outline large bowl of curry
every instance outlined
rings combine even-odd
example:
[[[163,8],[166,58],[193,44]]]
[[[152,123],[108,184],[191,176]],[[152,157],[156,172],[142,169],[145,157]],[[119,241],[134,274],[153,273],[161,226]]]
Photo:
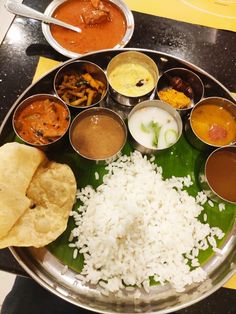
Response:
[[[81,34],[56,25],[42,23],[42,30],[46,39],[51,46],[60,53],[70,58],[74,58],[86,53],[99,50],[115,48],[115,49],[124,47],[132,37],[134,29],[134,21],[133,14],[124,2],[120,0],[54,0],[49,4],[44,13],[49,16],[53,17],[78,27],[82,30]]]
[[[20,140],[27,144],[43,149],[47,149],[54,146],[54,144],[58,144],[68,131],[70,125],[71,117],[70,112],[66,104],[55,96],[48,94],[37,94],[23,100],[17,107],[14,112],[12,122],[14,131]]]

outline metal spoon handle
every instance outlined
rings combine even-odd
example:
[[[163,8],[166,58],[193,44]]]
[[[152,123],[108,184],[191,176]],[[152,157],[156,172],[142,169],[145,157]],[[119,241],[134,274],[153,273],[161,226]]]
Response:
[[[5,4],[6,9],[10,12],[19,15],[30,18],[35,19],[42,21],[46,23],[50,23],[61,26],[63,27],[80,33],[81,29],[72,25],[66,23],[51,17],[49,17],[40,12],[37,11],[23,4],[14,1],[8,0]]]

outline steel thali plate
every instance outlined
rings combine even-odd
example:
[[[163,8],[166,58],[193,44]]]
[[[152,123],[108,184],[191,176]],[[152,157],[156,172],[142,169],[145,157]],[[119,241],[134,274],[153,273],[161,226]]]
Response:
[[[42,286],[63,299],[76,305],[96,312],[103,313],[169,313],[191,305],[199,301],[208,296],[222,286],[236,271],[236,224],[232,221],[232,227],[221,247],[222,255],[215,254],[204,263],[203,268],[208,272],[208,278],[203,282],[191,285],[183,293],[178,293],[168,284],[161,286],[157,286],[148,294],[143,292],[140,298],[134,301],[132,294],[127,291],[123,292],[121,297],[109,296],[109,298],[101,294],[96,286],[88,285],[83,285],[80,280],[76,278],[76,272],[70,269],[65,271],[65,265],[58,259],[46,248],[23,248],[12,247],[11,251],[16,259],[26,272]],[[188,62],[164,53],[142,49],[114,49],[110,50],[104,50],[82,56],[77,59],[87,60],[95,63],[105,70],[109,62],[114,56],[123,51],[136,50],[144,53],[151,57],[157,64],[161,75],[166,69],[177,67],[183,67],[192,70],[202,79],[205,89],[204,97],[217,96],[223,97],[235,102],[229,91],[218,81],[213,77],[201,69]],[[0,130],[0,144],[14,140],[8,135],[12,133],[11,118],[14,110],[19,103],[24,99],[36,93],[54,93],[53,88],[53,79],[60,66],[49,72],[35,83],[28,87],[12,106],[3,123]],[[115,103],[111,101],[109,104],[110,107],[125,117],[131,109],[127,107],[120,107]],[[63,64],[71,62],[71,59]]]

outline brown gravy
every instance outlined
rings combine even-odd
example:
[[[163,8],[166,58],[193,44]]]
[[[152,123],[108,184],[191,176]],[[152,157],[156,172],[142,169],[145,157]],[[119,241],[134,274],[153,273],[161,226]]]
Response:
[[[125,133],[123,128],[121,124],[114,118],[106,114],[93,114],[86,117],[79,121],[72,132],[71,139],[74,146],[79,153],[83,156],[90,159],[97,159],[99,160],[108,158],[116,154],[120,150],[124,143],[125,137]]]
[[[228,148],[223,150],[217,151],[209,158],[206,167],[206,176],[210,185],[215,192],[224,199],[232,202],[236,202],[236,149]]]

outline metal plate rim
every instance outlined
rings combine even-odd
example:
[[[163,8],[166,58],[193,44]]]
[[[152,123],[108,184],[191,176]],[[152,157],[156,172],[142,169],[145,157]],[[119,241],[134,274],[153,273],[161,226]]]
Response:
[[[32,268],[36,266],[29,265],[24,261],[19,253],[27,251],[27,248],[13,248],[13,247],[9,249],[18,262],[27,273],[42,286],[67,301],[76,305],[92,311],[95,311],[94,307],[87,306],[79,304],[76,301],[70,300],[64,295],[57,291],[53,290],[53,288],[48,285],[43,281],[43,277],[45,277],[45,274],[34,272]],[[172,58],[184,64],[206,76],[210,78],[218,84],[228,95],[232,99],[235,103],[235,101],[226,87],[205,71],[189,62],[162,52],[145,49],[125,48],[121,49],[115,49],[101,50],[96,52],[92,52],[82,56],[84,58],[91,56],[108,53],[114,52],[118,53],[122,51],[133,50],[137,50],[143,52],[151,53],[158,56],[159,55],[165,56],[169,58]],[[236,273],[235,263],[233,268],[229,270],[226,276],[216,285],[213,288],[197,298],[186,303],[162,310],[148,313],[169,313],[173,311],[179,310],[186,307],[191,305],[205,298],[214,292],[222,286],[232,275]],[[3,129],[13,111],[17,105],[25,95],[36,84],[47,77],[51,73],[52,73],[62,66],[72,61],[73,60],[68,60],[47,73],[41,78],[31,85],[26,89],[12,106],[9,111],[4,120],[0,128],[0,136]],[[119,313],[115,311],[115,312],[104,310],[96,309],[100,313]],[[234,234],[234,243],[235,241],[235,232]]]

